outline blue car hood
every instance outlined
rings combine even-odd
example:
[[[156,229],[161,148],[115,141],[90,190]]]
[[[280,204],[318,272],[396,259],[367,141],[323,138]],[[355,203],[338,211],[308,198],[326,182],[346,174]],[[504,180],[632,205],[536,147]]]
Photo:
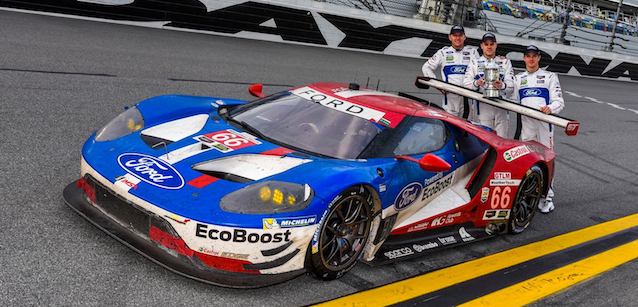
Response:
[[[284,217],[317,215],[324,211],[322,197],[332,197],[316,192],[314,199],[306,209],[298,212],[271,214],[242,214],[223,211],[220,207],[220,201],[226,195],[249,185],[268,180],[274,180],[308,185],[314,190],[320,189],[330,177],[356,167],[356,162],[322,158],[283,150],[280,146],[252,136],[218,117],[217,104],[230,103],[234,102],[212,98],[173,96],[170,99],[174,104],[176,100],[188,107],[170,111],[172,118],[167,117],[164,113],[153,113],[143,101],[138,106],[145,119],[147,129],[149,121],[159,124],[180,118],[175,113],[190,117],[195,114],[207,114],[208,118],[202,129],[196,133],[180,140],[153,148],[144,142],[141,134],[145,129],[110,141],[97,142],[94,135],[86,142],[83,151],[83,157],[90,166],[109,181],[114,183],[128,173],[142,180],[127,192],[166,210],[187,218],[213,224],[261,228],[264,217]],[[223,167],[227,160],[237,164],[237,160],[250,160],[244,164],[246,168],[263,166],[267,171],[255,172],[258,179],[245,183],[213,178],[193,168],[211,161],[218,167]],[[255,139],[247,146],[228,151],[224,148],[213,147],[202,150],[201,135],[212,135],[216,133],[236,133]],[[171,154],[186,148],[194,149],[197,153],[173,159]],[[274,167],[271,162],[279,156],[270,154],[288,152],[282,159],[286,160],[283,166]],[[179,113],[185,109],[189,111]]]

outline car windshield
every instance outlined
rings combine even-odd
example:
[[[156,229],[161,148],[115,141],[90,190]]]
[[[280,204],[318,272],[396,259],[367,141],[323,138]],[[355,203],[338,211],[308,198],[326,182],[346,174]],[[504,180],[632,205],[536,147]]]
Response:
[[[381,126],[363,118],[339,111],[288,92],[283,92],[242,106],[230,112],[230,119],[257,132],[263,137],[280,144],[311,153],[341,159],[355,159],[382,130]]]

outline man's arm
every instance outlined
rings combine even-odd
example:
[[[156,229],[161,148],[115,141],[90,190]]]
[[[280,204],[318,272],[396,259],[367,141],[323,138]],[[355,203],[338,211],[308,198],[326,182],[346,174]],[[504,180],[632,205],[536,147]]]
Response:
[[[549,88],[548,88],[550,95],[550,103],[548,106],[552,113],[559,113],[564,107],[564,101],[560,84],[557,75],[552,73],[548,76]]]
[[[475,90],[479,88],[478,87],[475,82],[476,80],[478,67],[477,63],[475,59],[471,59],[468,65],[464,76],[463,85],[464,87]]]
[[[442,59],[443,59],[443,54],[442,50],[439,50],[423,64],[422,71],[424,76],[432,78],[436,78],[436,74],[435,70],[439,67],[440,67]]]
[[[508,58],[505,62],[504,65],[504,72],[503,81],[505,85],[504,94],[505,96],[509,96],[513,93],[514,89],[515,82],[514,81],[514,73],[511,62]]]

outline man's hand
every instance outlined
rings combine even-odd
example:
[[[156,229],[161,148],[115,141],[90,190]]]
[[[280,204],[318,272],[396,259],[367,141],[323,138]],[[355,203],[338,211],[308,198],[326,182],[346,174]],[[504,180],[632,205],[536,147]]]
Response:
[[[448,94],[446,93],[448,92],[442,89],[439,89],[440,92],[444,95]]]
[[[493,81],[493,86],[497,88],[498,89],[504,89],[505,85],[501,80],[495,80],[497,81]]]
[[[481,78],[475,81],[476,85],[480,88],[484,87],[485,83],[485,81],[483,77],[481,77]]]
[[[546,114],[550,114],[552,113],[551,108],[548,107],[548,106],[544,106],[540,108],[540,111]]]

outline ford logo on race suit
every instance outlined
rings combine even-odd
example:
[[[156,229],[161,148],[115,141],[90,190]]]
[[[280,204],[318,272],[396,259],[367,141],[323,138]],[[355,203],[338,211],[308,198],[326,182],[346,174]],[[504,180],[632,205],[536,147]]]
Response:
[[[523,92],[523,96],[539,96],[541,94],[541,90],[539,89],[528,89]]]
[[[415,182],[410,184],[403,188],[399,194],[398,194],[394,204],[396,210],[402,210],[408,207],[414,203],[417,199],[423,189],[421,183]]]
[[[453,73],[458,74],[460,74],[465,73],[466,69],[466,66],[453,66],[450,71]]]
[[[123,153],[118,158],[118,164],[125,170],[132,175],[147,183],[161,188],[170,189],[178,189],[184,186],[184,182],[183,178],[179,172],[169,164],[161,160],[151,156],[137,153]]]

